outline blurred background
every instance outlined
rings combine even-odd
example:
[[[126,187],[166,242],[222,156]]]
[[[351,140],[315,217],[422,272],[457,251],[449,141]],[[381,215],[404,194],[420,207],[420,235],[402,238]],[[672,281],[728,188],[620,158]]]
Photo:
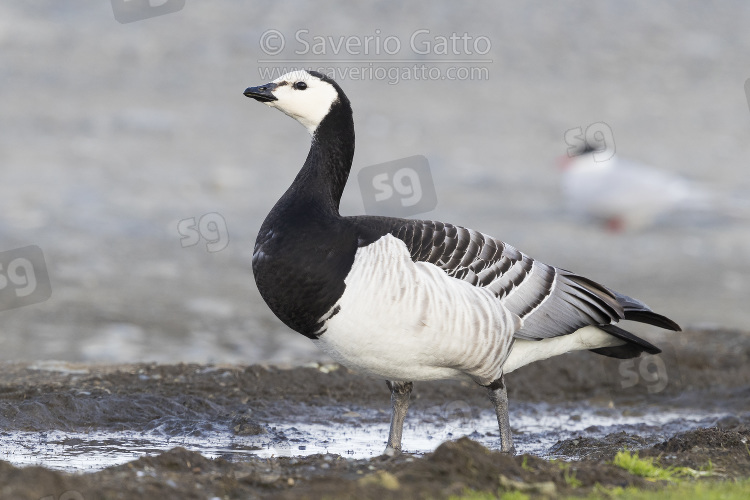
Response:
[[[750,318],[750,223],[746,217],[715,212],[658,214],[639,227],[622,229],[573,211],[563,195],[561,159],[591,124],[620,156],[690,180],[720,200],[750,200],[750,110],[744,86],[750,75],[750,4],[741,1],[711,2],[445,2],[422,8],[415,3],[296,2],[281,0],[185,2],[182,9],[173,0],[37,1],[0,3],[0,258],[5,310],[0,311],[0,360],[263,362],[294,363],[326,359],[308,340],[284,327],[263,304],[252,279],[251,258],[256,233],[266,213],[294,178],[309,149],[309,133],[286,116],[242,96],[245,87],[268,82],[289,67],[326,68],[352,99],[358,140],[352,176],[342,202],[342,214],[361,214],[365,207],[356,175],[366,167],[420,154],[427,159],[437,207],[417,216],[464,225],[495,236],[539,259],[582,274],[635,297],[686,326],[720,326],[747,330]],[[32,294],[27,306],[10,308],[9,295],[19,290],[29,272],[50,277],[50,298]],[[43,260],[19,260],[32,244],[43,251]],[[114,13],[128,3],[132,22],[119,23]],[[363,54],[367,36],[380,53]],[[31,272],[18,263],[32,262]]]

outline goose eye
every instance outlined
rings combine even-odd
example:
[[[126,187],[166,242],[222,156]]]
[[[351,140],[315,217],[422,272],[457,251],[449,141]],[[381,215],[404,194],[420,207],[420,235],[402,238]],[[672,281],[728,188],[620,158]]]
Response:
[[[305,82],[301,81],[300,82],[296,82],[294,85],[294,88],[298,90],[304,90],[307,88],[307,84]]]

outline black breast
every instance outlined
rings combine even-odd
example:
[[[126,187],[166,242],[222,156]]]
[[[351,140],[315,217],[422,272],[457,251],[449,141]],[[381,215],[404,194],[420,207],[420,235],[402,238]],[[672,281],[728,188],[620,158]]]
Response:
[[[276,316],[292,329],[310,338],[316,338],[321,334],[322,318],[332,308],[345,290],[344,280],[351,268],[358,245],[357,227],[338,215],[321,213],[313,207],[301,203],[283,210],[273,210],[262,226],[256,242],[253,258],[253,271],[257,285],[262,297]]]

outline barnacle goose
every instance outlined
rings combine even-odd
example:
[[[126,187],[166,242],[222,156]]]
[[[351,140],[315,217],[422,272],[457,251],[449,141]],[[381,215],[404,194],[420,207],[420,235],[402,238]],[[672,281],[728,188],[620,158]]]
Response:
[[[386,454],[398,453],[413,381],[468,377],[487,389],[496,412],[503,452],[513,453],[504,374],[532,362],[576,350],[586,350],[621,359],[661,352],[657,347],[615,325],[621,320],[631,320],[679,331],[677,323],[652,311],[643,303],[576,274],[539,262],[497,239],[474,230],[442,222],[371,216],[341,217],[338,206],[350,171],[356,143],[351,105],[338,83],[316,71],[300,71],[287,74],[267,84],[246,89],[244,95],[280,110],[305,126],[313,138],[304,166],[262,224],[253,250],[253,273],[261,295],[274,314],[290,328],[306,336],[341,364],[385,380],[391,391],[392,415]]]

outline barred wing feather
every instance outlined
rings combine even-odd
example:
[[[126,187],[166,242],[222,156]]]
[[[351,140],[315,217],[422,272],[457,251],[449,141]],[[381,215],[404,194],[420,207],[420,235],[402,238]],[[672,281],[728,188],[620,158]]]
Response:
[[[654,313],[642,302],[610,290],[596,282],[570,272],[537,261],[504,242],[474,230],[435,221],[402,220],[390,232],[406,244],[413,260],[432,263],[453,277],[492,291],[505,306],[523,320],[523,327],[515,333],[515,339],[536,340],[566,335],[588,325],[611,325],[622,319],[640,321],[675,330],[680,327],[666,318]]]

